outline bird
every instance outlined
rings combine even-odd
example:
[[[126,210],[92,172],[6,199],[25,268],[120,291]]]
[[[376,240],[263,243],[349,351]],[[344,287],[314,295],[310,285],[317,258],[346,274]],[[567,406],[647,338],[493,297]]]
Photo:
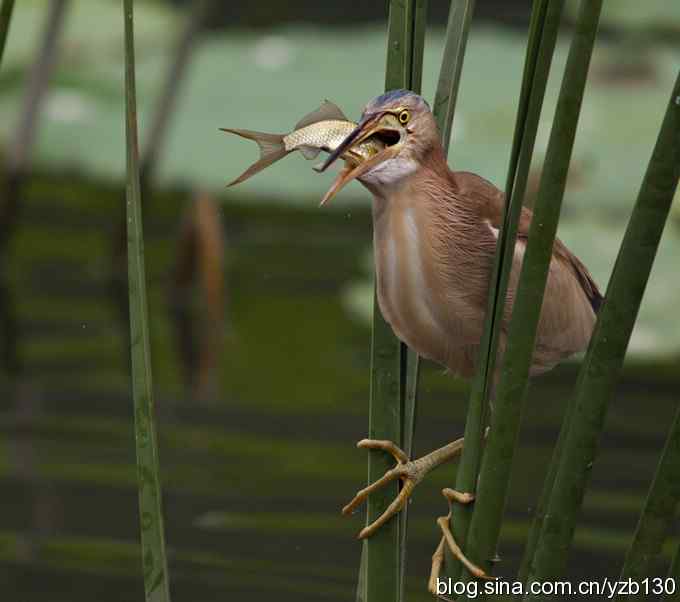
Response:
[[[373,242],[377,298],[381,312],[398,338],[423,357],[436,362],[454,374],[468,379],[474,374],[484,322],[493,263],[503,218],[505,194],[493,184],[477,174],[449,169],[437,125],[428,103],[419,95],[409,90],[392,90],[368,102],[357,125],[319,168],[323,171],[354,146],[370,138],[379,140],[385,146],[378,154],[358,164],[346,163],[322,200],[324,204],[349,182],[356,179],[372,194]],[[557,237],[554,243],[530,368],[531,377],[546,372],[568,357],[587,347],[603,297],[586,267]],[[369,537],[403,508],[416,486],[431,469],[457,456],[463,448],[463,438],[412,461],[394,442],[366,439],[357,443],[360,448],[382,450],[394,456],[397,465],[361,491],[342,511],[348,515],[376,489],[399,478],[403,487],[386,511],[358,534],[360,538]],[[522,208],[501,325],[498,357],[491,387],[498,381],[517,286],[532,219],[531,209]],[[429,588],[433,590],[446,546],[478,579],[491,577],[467,559],[454,540],[447,516],[437,520],[443,536],[433,557]],[[447,488],[442,492],[449,503],[470,503],[474,498],[473,492],[460,492]]]

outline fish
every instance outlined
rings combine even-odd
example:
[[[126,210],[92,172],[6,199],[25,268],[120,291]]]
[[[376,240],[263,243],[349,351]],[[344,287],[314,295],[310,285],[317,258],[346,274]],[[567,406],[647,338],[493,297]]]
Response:
[[[241,183],[296,150],[301,152],[306,159],[313,160],[322,151],[329,153],[333,152],[355,128],[357,124],[346,117],[339,107],[327,99],[319,108],[302,118],[289,134],[274,134],[234,128],[219,128],[223,132],[231,133],[256,142],[260,150],[260,158],[226,186],[229,187]],[[385,148],[385,143],[378,139],[371,137],[348,149],[342,156],[349,165],[357,165],[371,158]]]

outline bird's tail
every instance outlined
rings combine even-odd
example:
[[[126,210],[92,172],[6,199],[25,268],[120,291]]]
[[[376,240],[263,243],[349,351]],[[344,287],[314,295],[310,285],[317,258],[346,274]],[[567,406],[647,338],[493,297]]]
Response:
[[[260,149],[260,159],[247,168],[243,173],[227,185],[229,187],[240,183],[248,179],[260,171],[289,154],[293,150],[286,150],[283,139],[285,135],[264,133],[255,131],[239,129],[225,128],[220,128],[222,131],[234,134],[255,141],[258,145]]]

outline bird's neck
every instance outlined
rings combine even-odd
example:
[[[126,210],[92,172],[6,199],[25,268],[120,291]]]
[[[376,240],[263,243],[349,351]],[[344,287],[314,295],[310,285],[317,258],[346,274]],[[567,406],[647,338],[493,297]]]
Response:
[[[454,173],[449,167],[441,145],[436,145],[420,158],[410,172],[402,177],[389,182],[381,181],[376,178],[361,181],[374,197],[373,209],[374,219],[379,218],[382,214],[411,208],[416,212],[423,215],[423,223],[443,220],[450,221],[452,214],[458,215],[463,222],[472,221],[477,209],[469,203],[462,202],[462,195],[457,194],[459,190],[459,184]]]
[[[373,213],[374,241],[376,247],[386,247],[385,241],[393,240],[397,243],[405,237],[398,234],[400,230],[410,233],[412,247],[417,246],[428,270],[432,271],[431,286],[436,289],[445,280],[450,284],[464,277],[464,271],[451,261],[452,256],[466,258],[478,251],[480,246],[488,247],[493,251],[495,243],[481,216],[481,207],[478,197],[469,193],[466,173],[455,173],[449,169],[443,150],[435,148],[432,154],[412,176],[403,180],[398,187],[374,189]]]
[[[420,166],[411,156],[398,156],[378,165],[366,173],[361,175],[358,179],[373,195],[378,203],[387,200],[404,188],[409,186],[412,179],[417,176]]]

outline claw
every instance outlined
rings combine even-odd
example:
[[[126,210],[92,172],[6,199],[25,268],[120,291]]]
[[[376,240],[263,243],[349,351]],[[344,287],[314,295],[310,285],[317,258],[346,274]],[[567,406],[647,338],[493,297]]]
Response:
[[[444,560],[444,554],[445,538],[442,536],[441,540],[432,557],[431,571],[428,583],[428,589],[431,594],[438,595],[437,586],[437,581],[441,572]]]
[[[353,499],[342,509],[342,515],[349,515],[375,491],[385,485],[397,479],[402,481],[402,487],[397,496],[381,515],[372,523],[360,531],[358,538],[363,539],[372,535],[391,518],[403,509],[416,486],[430,470],[459,454],[463,446],[463,439],[459,439],[414,461],[410,461],[407,454],[391,441],[386,440],[362,439],[356,446],[362,449],[371,449],[384,451],[392,455],[396,462],[396,466],[389,470],[378,480],[357,492]],[[451,490],[446,490],[457,502],[468,503],[474,499],[471,494],[460,494]]]
[[[405,464],[409,462],[409,458],[404,451],[391,441],[387,440],[363,439],[357,443],[357,447],[363,449],[374,449],[386,451],[392,455],[398,464]]]
[[[444,552],[445,546],[448,547],[452,555],[462,563],[473,576],[479,579],[493,580],[498,578],[489,575],[482,569],[467,559],[460,548],[456,543],[450,528],[451,512],[451,503],[456,502],[466,504],[471,503],[476,498],[473,494],[465,492],[459,492],[449,488],[444,488],[442,493],[449,503],[449,515],[437,518],[437,523],[442,533],[442,537],[439,544],[432,557],[431,571],[428,583],[428,591],[440,599],[447,599],[437,593],[437,581],[439,577],[444,560]]]
[[[381,515],[372,523],[361,530],[357,537],[359,539],[363,539],[370,536],[393,516],[399,512],[406,504],[410,495],[415,488],[417,481],[407,478],[404,482],[401,490],[395,499]]]
[[[372,523],[361,530],[356,538],[361,539],[369,537],[404,507],[415,486],[420,479],[406,466],[410,464],[408,456],[396,445],[392,441],[384,440],[363,439],[357,443],[357,448],[382,450],[392,455],[397,463],[395,467],[389,470],[379,479],[358,492],[355,496],[342,510],[343,515],[351,514],[355,508],[365,501],[370,494],[388,483],[398,479],[403,479],[403,485],[398,495],[382,514]]]
[[[405,471],[401,466],[398,466],[388,471],[379,479],[365,488],[357,492],[355,496],[342,510],[342,515],[348,515],[352,513],[356,507],[360,505],[363,501],[367,499],[370,494],[384,485],[402,476]]]
[[[449,526],[450,515],[445,517],[441,517],[437,519],[437,523],[443,534],[443,538],[452,555],[462,563],[466,568],[475,578],[487,580],[494,580],[498,578],[490,575],[489,575],[481,568],[470,561],[463,553],[454,538]]]
[[[466,492],[461,492],[448,488],[444,488],[442,491],[442,495],[450,502],[457,502],[466,505],[474,501],[475,497],[473,494]]]

